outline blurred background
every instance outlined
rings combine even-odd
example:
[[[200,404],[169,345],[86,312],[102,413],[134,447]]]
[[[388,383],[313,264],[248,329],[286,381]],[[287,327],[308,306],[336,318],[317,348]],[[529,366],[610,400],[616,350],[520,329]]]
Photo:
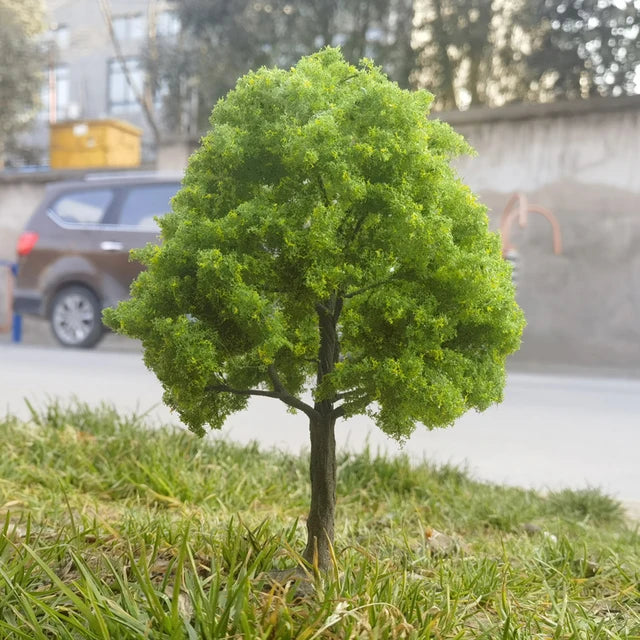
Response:
[[[0,0],[0,99],[0,261],[14,261],[16,241],[48,183],[115,168],[180,172],[204,131],[213,105],[247,70],[264,65],[290,66],[301,56],[326,45],[339,45],[349,60],[371,57],[403,88],[424,88],[435,94],[432,116],[450,122],[477,150],[478,156],[457,161],[461,176],[488,206],[492,226],[503,233],[506,258],[513,260],[518,296],[529,320],[521,351],[512,358],[512,366],[535,370],[583,367],[640,376],[640,92],[640,0],[175,0]],[[0,274],[0,324],[7,328],[8,272]],[[49,335],[26,322],[25,338],[46,343]]]

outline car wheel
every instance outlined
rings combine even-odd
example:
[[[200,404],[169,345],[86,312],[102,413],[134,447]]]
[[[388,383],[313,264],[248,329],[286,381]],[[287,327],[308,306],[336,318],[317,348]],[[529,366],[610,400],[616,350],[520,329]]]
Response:
[[[51,306],[49,315],[52,331],[56,339],[65,347],[86,348],[93,347],[101,338],[103,334],[103,327],[101,317],[101,307],[97,298],[93,292],[85,287],[75,285],[61,289],[54,297]]]

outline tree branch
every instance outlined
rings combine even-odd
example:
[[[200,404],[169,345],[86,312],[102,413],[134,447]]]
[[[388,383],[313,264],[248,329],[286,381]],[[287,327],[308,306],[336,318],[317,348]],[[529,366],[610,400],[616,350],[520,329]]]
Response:
[[[376,288],[384,285],[396,279],[398,275],[394,274],[390,276],[390,277],[367,286],[361,288],[352,292],[343,294],[343,298],[347,299],[355,297],[361,294]]]
[[[336,420],[343,417],[345,413],[344,410],[344,405],[341,405],[335,408],[334,408],[332,412],[331,417],[333,420]]]
[[[224,392],[236,395],[257,396],[269,397],[271,398],[280,399],[280,395],[276,392],[258,389],[238,389],[222,384],[220,385],[208,385],[205,389],[206,392]]]
[[[319,302],[316,302],[315,305],[316,311],[319,315],[323,314],[328,317],[332,317],[332,313],[330,309],[325,305]]]
[[[343,417],[345,414],[345,403],[356,401],[362,402],[363,401],[368,404],[367,398],[369,397],[367,391],[362,389],[356,388],[341,392],[335,394],[334,402],[341,401],[345,401],[339,406],[334,408],[331,418],[336,419]]]
[[[344,400],[350,397],[358,394],[362,395],[363,393],[361,390],[357,389],[353,389],[337,393],[335,396],[336,401],[340,400]]]
[[[352,232],[351,237],[351,241],[353,241],[359,232],[367,216],[365,212],[356,222],[356,224]]]
[[[268,366],[268,373],[276,392],[281,400],[282,401],[289,406],[301,410],[311,418],[315,418],[319,417],[315,409],[314,408],[293,395],[284,387],[275,369],[273,364]]]
[[[323,201],[326,207],[330,207],[330,203],[326,189],[324,183],[320,174],[316,174],[317,181],[322,195]]]
[[[343,84],[359,76],[358,75],[357,73],[353,73],[355,74],[351,74],[342,79],[338,84]]]
[[[212,392],[230,393],[235,395],[254,396],[274,398],[293,408],[300,410],[310,418],[315,419],[319,418],[318,412],[311,406],[289,393],[283,388],[279,391],[273,391],[258,389],[238,389],[225,384],[211,385],[205,387],[205,392]]]
[[[336,296],[333,315],[334,325],[337,326],[339,320],[341,315],[344,303],[344,297],[340,294]],[[336,361],[337,363],[337,358]]]

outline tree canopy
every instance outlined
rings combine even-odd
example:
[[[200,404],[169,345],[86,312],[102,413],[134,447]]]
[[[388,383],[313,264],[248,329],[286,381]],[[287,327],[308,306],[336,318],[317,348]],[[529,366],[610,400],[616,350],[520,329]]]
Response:
[[[238,390],[268,389],[294,408],[317,371],[320,336],[318,317],[329,312],[339,332],[332,370],[311,386],[316,400],[340,400],[340,416],[368,412],[385,432],[400,438],[408,436],[418,421],[431,428],[446,425],[470,408],[483,409],[501,398],[505,356],[517,348],[523,320],[514,300],[509,268],[501,257],[499,236],[488,231],[485,210],[448,165],[453,155],[470,151],[463,139],[444,123],[427,119],[431,97],[428,93],[403,91],[367,61],[359,68],[346,64],[336,49],[325,49],[289,70],[263,69],[245,76],[213,111],[210,132],[190,160],[181,190],[173,202],[173,212],[160,220],[163,246],[150,245],[136,255],[148,268],[133,285],[131,299],[105,315],[110,326],[142,339],[146,361],[164,383],[167,401],[196,432],[206,424],[219,428],[229,414],[246,406],[247,395],[218,392],[226,388]]]

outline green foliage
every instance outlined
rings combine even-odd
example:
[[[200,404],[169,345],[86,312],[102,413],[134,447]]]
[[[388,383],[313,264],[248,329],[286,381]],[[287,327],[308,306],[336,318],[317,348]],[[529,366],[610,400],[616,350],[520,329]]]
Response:
[[[408,437],[418,421],[430,428],[448,425],[470,408],[481,410],[502,399],[505,356],[517,349],[524,320],[515,302],[508,264],[501,258],[499,236],[488,231],[486,212],[448,164],[452,157],[471,149],[447,124],[427,119],[431,95],[402,90],[366,60],[357,68],[346,63],[338,50],[329,48],[301,61],[291,70],[263,69],[240,78],[236,88],[212,111],[211,130],[189,162],[182,189],[173,201],[173,212],[160,220],[163,246],[150,245],[134,255],[148,267],[133,285],[131,299],[105,313],[105,322],[117,331],[142,339],[146,363],[164,384],[165,400],[195,432],[201,432],[206,423],[218,429],[228,415],[245,407],[248,396],[261,390],[281,398],[300,398],[310,389],[316,402],[340,403],[340,415],[369,414],[384,431],[397,438]],[[340,344],[326,352],[321,339],[322,322],[328,322]]]

